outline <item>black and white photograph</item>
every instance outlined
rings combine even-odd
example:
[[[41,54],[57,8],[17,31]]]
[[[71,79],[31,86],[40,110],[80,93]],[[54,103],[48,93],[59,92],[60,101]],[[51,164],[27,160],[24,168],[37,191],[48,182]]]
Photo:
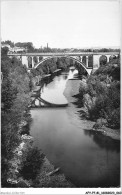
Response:
[[[120,122],[121,112],[120,105],[121,83],[121,73],[120,69],[121,59],[121,22],[122,0],[116,0],[37,0],[1,0],[1,19],[0,23],[1,27],[1,194],[4,195],[11,193],[19,194],[81,194],[122,194],[121,187],[121,139]]]

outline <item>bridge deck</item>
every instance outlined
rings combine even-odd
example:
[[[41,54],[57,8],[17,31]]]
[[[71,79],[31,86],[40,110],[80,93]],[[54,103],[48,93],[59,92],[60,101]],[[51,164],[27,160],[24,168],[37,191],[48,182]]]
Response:
[[[70,53],[72,52],[68,53],[69,52],[61,53],[57,52],[59,53],[9,53],[6,55],[11,56],[55,56],[59,57],[64,56],[75,56],[90,55],[116,55],[120,54],[119,50],[118,52],[74,52]]]

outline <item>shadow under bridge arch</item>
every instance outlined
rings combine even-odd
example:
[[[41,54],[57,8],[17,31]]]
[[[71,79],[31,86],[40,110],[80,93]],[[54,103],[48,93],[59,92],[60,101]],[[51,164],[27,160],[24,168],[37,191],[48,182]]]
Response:
[[[89,76],[91,73],[92,69],[87,69],[83,63],[79,60],[74,57],[70,56],[64,56],[66,55],[62,56],[54,56],[46,57],[46,58],[41,60],[39,63],[34,66],[34,70],[35,69],[46,61],[50,59],[56,58],[59,57],[57,58],[62,58],[63,57],[64,58],[71,59],[75,61],[81,65],[88,74]]]

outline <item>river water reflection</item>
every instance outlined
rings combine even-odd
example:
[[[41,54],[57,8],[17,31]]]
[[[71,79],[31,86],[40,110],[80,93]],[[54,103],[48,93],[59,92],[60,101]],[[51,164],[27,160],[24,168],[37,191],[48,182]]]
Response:
[[[66,72],[62,72],[62,74],[58,76],[56,76],[53,78],[53,82],[51,82],[47,85],[45,85],[42,87],[41,94],[41,98],[42,98],[48,102],[58,104],[63,104],[68,103],[67,99],[66,98],[63,94],[63,93],[65,89],[66,83],[68,79],[72,79],[73,78],[75,74],[77,74],[78,71],[74,69],[70,69],[66,74]]]
[[[83,122],[79,117],[80,122],[80,126],[73,122],[73,115],[70,115],[68,111],[69,107],[63,108],[49,108],[35,109],[31,110],[33,120],[31,126],[31,134],[34,138],[35,143],[39,148],[43,150],[47,157],[56,167],[60,167],[62,171],[68,179],[78,187],[116,187],[120,185],[120,142],[112,139],[103,135],[99,132],[97,132],[90,130],[85,130]],[[43,96],[48,97],[54,97],[53,101],[59,97],[57,101],[61,101],[60,96],[62,92],[63,102],[64,102],[63,92],[67,81],[73,77],[77,70],[69,70],[67,74],[63,72],[61,75],[55,77],[52,82],[46,85],[42,91]],[[50,90],[54,90],[52,93]],[[46,96],[44,94],[46,91]],[[76,113],[74,113],[75,118]],[[51,92],[53,95],[50,95]],[[48,95],[47,90],[49,93]]]

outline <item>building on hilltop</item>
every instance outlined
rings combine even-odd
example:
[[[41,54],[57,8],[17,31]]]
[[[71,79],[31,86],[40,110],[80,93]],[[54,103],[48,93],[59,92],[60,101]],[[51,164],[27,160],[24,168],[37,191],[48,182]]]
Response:
[[[21,47],[15,47],[17,46],[13,47],[12,47],[8,44],[1,44],[1,46],[2,48],[7,47],[8,47],[9,51],[9,53],[14,53],[27,52],[27,48]]]
[[[15,53],[20,52],[27,52],[27,49],[23,47],[14,47],[10,49],[10,51]]]

